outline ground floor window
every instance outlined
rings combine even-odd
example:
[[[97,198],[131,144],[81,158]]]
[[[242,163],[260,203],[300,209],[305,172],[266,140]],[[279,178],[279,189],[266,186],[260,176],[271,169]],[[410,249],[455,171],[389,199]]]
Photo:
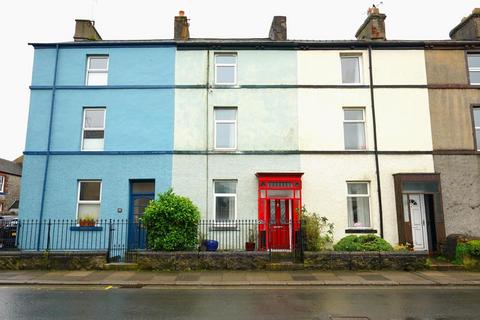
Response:
[[[369,202],[370,198],[369,189],[369,182],[347,182],[347,195],[348,217],[348,228],[367,228],[371,227],[370,220],[370,213]]]
[[[98,220],[100,217],[101,191],[102,184],[100,180],[92,180],[88,181],[78,181],[78,195],[77,216],[77,220]]]
[[[236,191],[237,181],[233,180],[215,180],[214,183],[214,197],[215,219],[217,221],[236,220]]]

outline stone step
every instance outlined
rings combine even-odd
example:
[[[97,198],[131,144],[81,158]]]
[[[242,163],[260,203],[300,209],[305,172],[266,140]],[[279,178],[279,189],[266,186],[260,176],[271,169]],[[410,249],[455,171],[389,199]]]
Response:
[[[105,266],[105,270],[124,271],[134,271],[138,270],[138,264],[136,263],[108,263],[103,266]]]
[[[272,262],[267,264],[266,266],[266,270],[271,271],[287,271],[302,270],[304,269],[304,265],[300,263],[294,263],[290,261],[288,262],[283,261],[285,262]]]
[[[433,264],[433,265],[428,266],[429,270],[440,271],[464,271],[465,269],[466,268],[462,265],[448,264]]]

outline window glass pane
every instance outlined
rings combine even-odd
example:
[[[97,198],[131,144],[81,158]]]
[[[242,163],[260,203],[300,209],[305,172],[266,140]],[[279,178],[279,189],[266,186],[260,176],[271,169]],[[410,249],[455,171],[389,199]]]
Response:
[[[216,83],[225,84],[234,84],[235,82],[235,67],[233,66],[217,66],[216,79]]]
[[[480,108],[474,108],[473,111],[474,115],[474,119],[475,127],[480,127]]]
[[[155,184],[152,180],[152,182],[136,182],[132,183],[132,192],[135,193],[154,193],[155,191]]]
[[[104,114],[105,110],[103,109],[86,109],[85,112],[84,128],[103,128],[104,126]]]
[[[0,192],[3,192],[4,190],[4,177],[2,176],[0,176]]]
[[[364,123],[344,123],[344,133],[345,149],[349,150],[352,149],[366,149]]]
[[[341,57],[342,75],[342,82],[345,83],[359,83],[360,81],[359,66],[359,58],[357,57]]]
[[[233,123],[217,123],[216,126],[216,148],[234,148],[235,146],[235,124]]]
[[[236,109],[234,108],[215,108],[215,120],[236,120]]]
[[[90,60],[89,69],[92,70],[103,70],[107,69],[108,63],[108,57],[90,57],[89,60]]]
[[[235,218],[235,198],[233,197],[229,197],[217,196],[216,199],[216,220],[234,220]]]
[[[469,73],[470,79],[470,83],[474,83],[476,84],[480,83],[480,71],[470,71]]]
[[[363,109],[344,109],[344,119],[347,120],[364,120],[364,114]]]
[[[369,197],[348,197],[348,213],[349,227],[370,227],[369,206]]]
[[[98,220],[100,215],[100,204],[79,204],[78,207],[78,220],[87,219],[89,219]]]
[[[434,192],[438,192],[438,183],[436,182],[404,182],[403,185],[403,192],[408,193],[413,193]]]
[[[367,183],[349,183],[348,186],[348,194],[351,195],[359,194],[363,195],[367,195],[368,193],[368,188]]]
[[[279,197],[286,197],[290,198],[293,197],[293,190],[268,190],[268,197],[272,198]]]
[[[236,192],[236,181],[216,181],[215,184],[215,193],[228,193],[235,194]]]
[[[82,150],[87,151],[102,151],[104,148],[104,140],[103,138],[99,139],[93,139],[87,138],[89,139],[84,139],[83,143],[83,147]]]
[[[480,54],[468,54],[468,67],[471,68],[480,68]]]
[[[480,129],[477,129],[476,132],[476,136],[477,150],[479,150],[480,152]]]
[[[87,182],[84,181],[80,182],[80,199],[78,200],[85,201],[99,201],[100,199],[100,190],[101,182],[99,181],[89,181]]]
[[[409,209],[408,196],[407,194],[403,194],[402,198],[403,202],[404,220],[404,222],[409,222]]]
[[[87,85],[107,85],[108,79],[108,73],[106,72],[89,72],[87,76]]]
[[[276,201],[272,200],[270,202],[270,225],[275,225],[276,223]]]
[[[215,56],[216,62],[216,64],[236,64],[236,55],[217,55]]]

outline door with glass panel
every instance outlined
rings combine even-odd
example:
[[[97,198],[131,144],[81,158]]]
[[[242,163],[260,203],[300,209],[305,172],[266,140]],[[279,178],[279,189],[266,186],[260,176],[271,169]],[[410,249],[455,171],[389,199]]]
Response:
[[[269,211],[269,217],[268,217],[270,233],[270,248],[274,250],[289,250],[290,248],[291,237],[290,234],[290,219],[291,215],[290,213],[291,203],[291,199],[269,199],[267,200]]]
[[[152,180],[145,180],[141,181],[132,181],[130,187],[130,203],[128,237],[128,245],[129,249],[146,249],[146,232],[141,220],[143,216],[144,212],[150,201],[154,199],[155,191],[155,182]]]

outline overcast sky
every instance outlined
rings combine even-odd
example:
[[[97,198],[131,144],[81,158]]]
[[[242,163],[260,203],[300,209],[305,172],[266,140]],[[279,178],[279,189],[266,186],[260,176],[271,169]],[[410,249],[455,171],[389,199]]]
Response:
[[[179,10],[184,10],[190,19],[190,37],[267,37],[271,20],[274,15],[287,15],[288,39],[354,39],[354,34],[365,18],[368,6],[381,1],[362,0],[204,0],[50,0],[0,0],[0,32],[2,44],[0,50],[0,157],[12,160],[21,155],[24,149],[27,124],[33,50],[27,42],[54,42],[71,41],[74,33],[74,18],[96,19],[96,28],[104,39],[144,39],[173,38],[173,18]],[[476,7],[480,7],[480,1],[468,0],[385,0],[378,7],[387,15],[386,30],[388,39],[448,39],[448,32]]]

